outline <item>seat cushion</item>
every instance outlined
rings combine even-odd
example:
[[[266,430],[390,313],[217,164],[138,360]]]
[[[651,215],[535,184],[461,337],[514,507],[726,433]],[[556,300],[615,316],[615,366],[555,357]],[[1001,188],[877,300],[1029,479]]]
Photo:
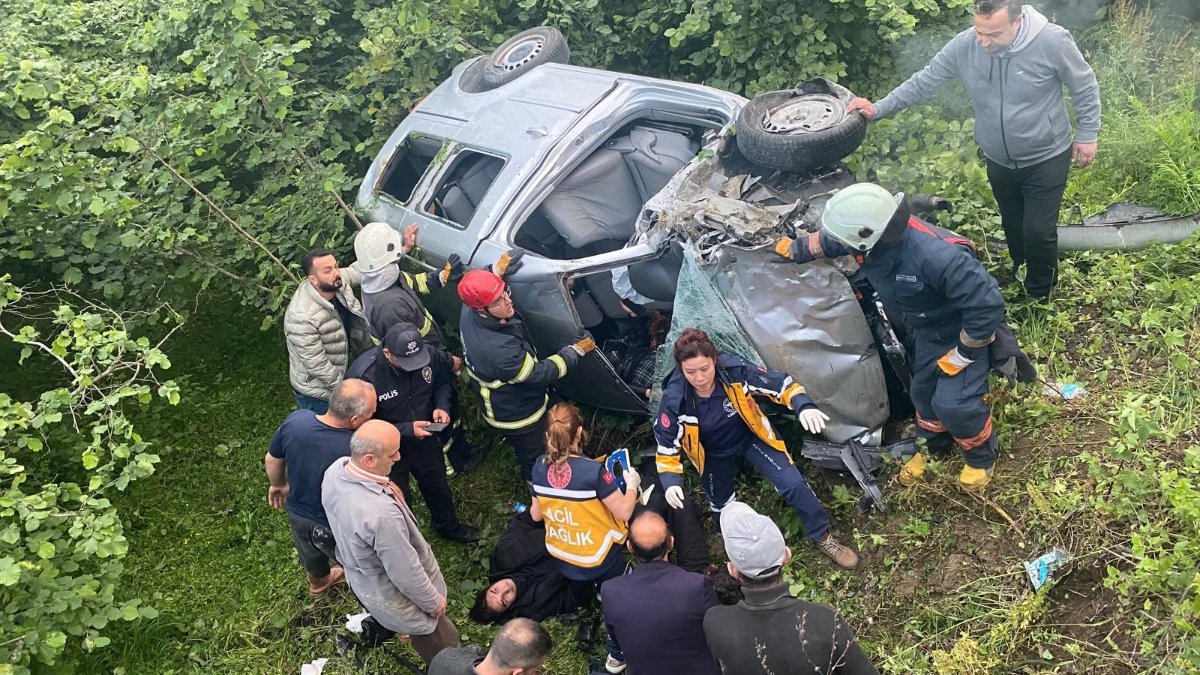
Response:
[[[572,248],[579,248],[603,240],[627,240],[631,237],[642,205],[637,188],[621,154],[612,150],[602,149],[595,152],[569,175],[545,200],[540,208],[553,227]]]

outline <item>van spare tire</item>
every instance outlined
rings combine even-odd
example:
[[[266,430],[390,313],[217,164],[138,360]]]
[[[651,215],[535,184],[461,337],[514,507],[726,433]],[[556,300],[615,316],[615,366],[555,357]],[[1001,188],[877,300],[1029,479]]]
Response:
[[[504,85],[520,77],[538,66],[548,63],[568,63],[570,52],[566,39],[555,27],[541,26],[522,31],[500,45],[492,54],[482,61],[482,67],[479,73],[479,81],[482,90],[491,90]]]
[[[761,94],[747,103],[739,113],[736,131],[737,148],[752,163],[769,168],[791,171],[804,171],[831,164],[849,155],[861,145],[866,133],[866,119],[856,112],[847,113],[847,106],[854,95],[846,88],[823,79],[813,79],[794,89]]]

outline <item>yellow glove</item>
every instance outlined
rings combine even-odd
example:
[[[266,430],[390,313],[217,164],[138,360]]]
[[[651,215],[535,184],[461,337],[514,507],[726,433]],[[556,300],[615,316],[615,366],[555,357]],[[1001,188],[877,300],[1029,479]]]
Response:
[[[516,250],[512,250],[504,252],[493,266],[493,273],[502,278],[509,272],[518,269],[522,261],[524,251]]]
[[[580,335],[576,336],[576,341],[570,346],[581,356],[585,355],[596,349],[596,343],[594,337],[587,331],[582,331]]]
[[[790,260],[794,258],[791,251],[794,243],[794,239],[787,237],[783,237],[777,241],[774,250],[777,254]]]
[[[952,377],[957,375],[964,369],[971,364],[974,360],[968,359],[961,354],[957,347],[953,347],[944,355],[937,362],[940,369],[947,375]]]

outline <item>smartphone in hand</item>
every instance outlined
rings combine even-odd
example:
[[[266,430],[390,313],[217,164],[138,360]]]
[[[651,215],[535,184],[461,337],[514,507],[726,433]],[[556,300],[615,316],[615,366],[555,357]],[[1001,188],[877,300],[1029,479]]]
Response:
[[[425,430],[431,433],[438,433],[442,431],[447,428],[448,424],[449,423],[430,422],[425,426]]]

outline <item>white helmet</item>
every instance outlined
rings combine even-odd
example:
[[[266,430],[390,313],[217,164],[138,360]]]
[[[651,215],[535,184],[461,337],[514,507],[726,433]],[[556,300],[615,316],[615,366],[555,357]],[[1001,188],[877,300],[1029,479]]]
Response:
[[[360,267],[366,274],[374,273],[399,260],[403,257],[403,237],[398,231],[387,223],[379,222],[370,222],[356,236],[354,242],[355,254]]]
[[[871,183],[858,183],[841,190],[829,199],[821,216],[821,228],[831,237],[861,252],[869,251],[880,239],[903,198],[903,193],[893,195],[881,186]]]

